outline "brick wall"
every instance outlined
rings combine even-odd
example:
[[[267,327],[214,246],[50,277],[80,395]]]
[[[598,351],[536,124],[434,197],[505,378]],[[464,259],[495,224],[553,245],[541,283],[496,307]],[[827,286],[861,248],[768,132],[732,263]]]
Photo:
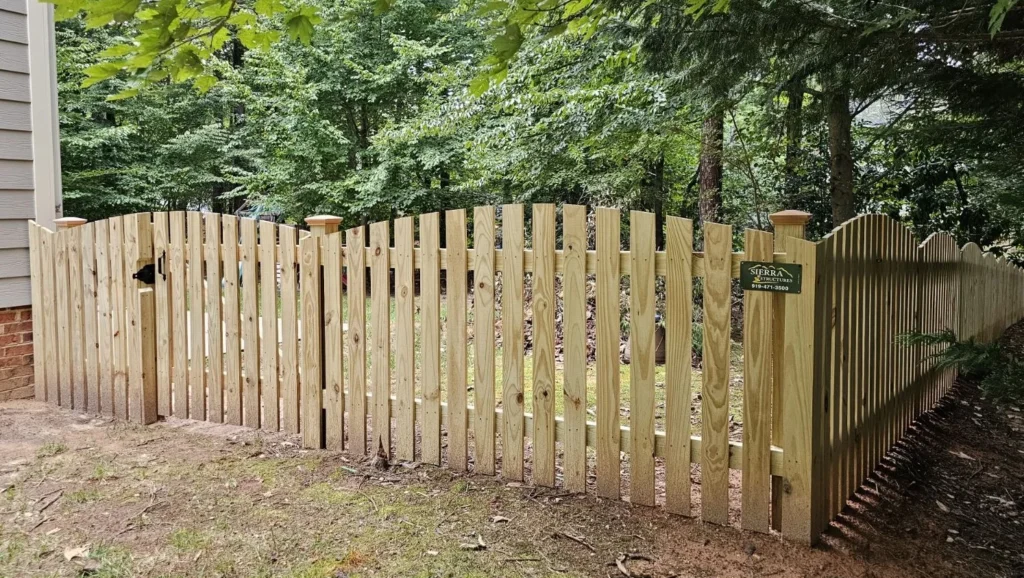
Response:
[[[0,309],[0,402],[11,399],[34,397],[34,379],[32,333],[32,322],[31,307],[23,307]]]

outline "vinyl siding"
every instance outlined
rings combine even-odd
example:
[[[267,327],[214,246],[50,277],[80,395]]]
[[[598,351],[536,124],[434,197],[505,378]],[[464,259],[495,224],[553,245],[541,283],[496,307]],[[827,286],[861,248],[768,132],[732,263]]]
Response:
[[[12,278],[0,279],[0,307],[12,307],[31,304],[31,293],[30,284],[27,277],[20,277],[18,278]]]
[[[0,40],[0,69],[7,71],[19,73],[28,74],[29,70],[27,46],[19,43]]]
[[[35,215],[35,198],[32,190],[0,189],[0,209],[3,213],[3,216],[8,219],[33,219]]]
[[[31,160],[12,160],[0,159],[0,189],[33,189],[33,166]]]
[[[0,307],[24,305],[30,303],[28,236],[27,220],[35,217],[32,128],[28,43],[28,25],[25,0],[0,0]]]
[[[27,45],[28,41],[26,18],[26,14],[4,10],[0,10],[0,40],[9,41]]]
[[[23,15],[27,13],[25,0],[0,0],[0,10],[16,13]]]
[[[15,160],[32,161],[32,150],[31,133],[23,131],[9,131],[0,129],[0,159],[9,160]]]
[[[0,128],[8,130],[31,131],[31,108],[29,103],[6,101],[0,99]]]

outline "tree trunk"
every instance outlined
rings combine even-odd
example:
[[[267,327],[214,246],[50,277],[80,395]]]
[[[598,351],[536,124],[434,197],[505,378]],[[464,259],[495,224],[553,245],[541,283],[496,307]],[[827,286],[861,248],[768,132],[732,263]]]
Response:
[[[657,248],[663,249],[665,244],[664,219],[665,221],[664,208],[665,193],[664,180],[665,159],[663,153],[657,160],[647,167],[647,175],[644,181],[646,197],[644,208],[654,213],[656,220],[655,240]]]
[[[947,165],[948,174],[953,180],[956,186],[959,208],[958,225],[962,236],[969,241],[976,241],[970,236],[971,220],[971,216],[968,193],[958,172],[955,163],[951,161]]]
[[[852,116],[850,109],[848,92],[840,90],[829,95],[828,116],[830,166],[830,188],[833,217],[833,227],[855,217],[853,178],[852,137],[851,138]]]
[[[715,112],[706,117],[703,122],[701,140],[701,149],[698,172],[699,192],[699,222],[720,222],[722,214],[722,191],[723,168],[722,162],[724,133],[724,115],[719,112]]]
[[[799,171],[801,163],[802,121],[802,111],[804,88],[802,80],[798,80],[791,83],[787,90],[788,103],[785,115],[786,145],[784,171],[784,208],[796,208],[800,190],[800,180]]]

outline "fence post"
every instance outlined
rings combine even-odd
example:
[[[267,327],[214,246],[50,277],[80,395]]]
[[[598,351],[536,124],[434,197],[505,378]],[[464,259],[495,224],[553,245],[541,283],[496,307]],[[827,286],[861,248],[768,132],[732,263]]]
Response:
[[[320,408],[319,448],[326,448],[327,422],[327,411],[324,405],[327,383],[326,374],[326,362],[324,346],[325,340],[325,330],[322,312],[324,293],[324,283],[323,266],[321,261],[320,265],[319,286],[317,290],[320,298],[318,302],[321,308],[319,328],[319,364],[321,393],[320,398]],[[317,215],[308,217],[304,220],[309,227],[312,236],[318,243],[323,242],[318,238],[338,232],[341,221],[340,217],[329,215]],[[312,329],[303,328],[304,333]],[[304,439],[311,439],[304,435]]]
[[[820,507],[821,429],[823,417],[822,394],[815,378],[816,314],[825,314],[816,311],[817,247],[813,242],[791,238],[786,241],[785,262],[801,265],[803,281],[800,294],[785,294],[785,311],[784,346],[781,388],[782,419],[785,424],[782,435],[784,481],[781,494],[782,532],[787,539],[806,544],[815,544],[820,528]]]
[[[83,218],[71,217],[63,217],[55,220],[55,225],[58,231],[61,230],[74,228],[85,224],[87,220]]]
[[[783,429],[784,425],[782,406],[783,365],[785,329],[785,295],[776,293],[773,297],[772,376],[772,426],[771,445],[779,447],[783,446]],[[804,239],[806,226],[811,217],[810,213],[793,210],[786,210],[769,215],[774,229],[774,251],[783,254],[786,250],[786,241],[788,237]],[[771,528],[777,531],[782,531],[782,506],[783,478],[779,476],[772,476],[771,491]]]

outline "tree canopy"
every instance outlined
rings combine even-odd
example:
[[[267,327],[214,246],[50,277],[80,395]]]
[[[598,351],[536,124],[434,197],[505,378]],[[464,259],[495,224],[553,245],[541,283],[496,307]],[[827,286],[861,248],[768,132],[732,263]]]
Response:
[[[1014,0],[902,0],[886,3],[839,0],[690,0],[686,2],[619,0],[510,1],[436,0],[168,1],[58,0],[58,50],[65,194],[67,213],[93,218],[144,208],[208,208],[232,212],[246,203],[295,221],[319,211],[339,214],[350,224],[403,214],[513,200],[606,204],[765,228],[769,212],[784,208],[809,210],[818,236],[858,211],[883,211],[915,228],[922,236],[941,229],[1015,257],[1024,243],[1023,145],[1015,127],[1024,126],[1024,13]]]

